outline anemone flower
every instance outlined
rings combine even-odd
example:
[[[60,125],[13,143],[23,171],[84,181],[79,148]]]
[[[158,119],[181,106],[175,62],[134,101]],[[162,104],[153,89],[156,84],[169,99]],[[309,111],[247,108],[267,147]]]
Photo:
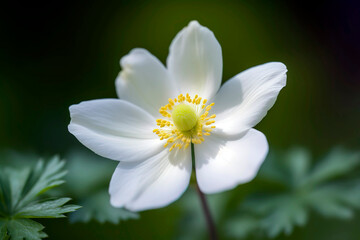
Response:
[[[135,211],[164,207],[180,197],[189,185],[193,162],[198,186],[203,193],[211,194],[231,189],[254,178],[266,156],[268,151],[268,143],[264,134],[253,128],[267,113],[274,103],[280,90],[286,85],[286,66],[278,62],[272,62],[253,67],[240,73],[229,80],[220,88],[222,77],[222,52],[221,47],[214,35],[208,28],[202,26],[196,21],[191,21],[189,25],[179,32],[171,44],[166,67],[155,57],[145,49],[135,49],[121,59],[120,64],[122,69],[116,80],[116,89],[119,99],[104,99],[85,101],[70,107],[71,120],[68,129],[81,143],[99,155],[119,162],[111,180],[109,190],[112,206],[123,207]]]

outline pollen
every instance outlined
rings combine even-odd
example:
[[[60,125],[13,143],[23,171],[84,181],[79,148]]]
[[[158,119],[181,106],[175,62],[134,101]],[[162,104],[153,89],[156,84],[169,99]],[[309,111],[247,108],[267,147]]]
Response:
[[[164,117],[155,121],[158,128],[153,129],[153,133],[157,134],[160,140],[166,140],[164,147],[169,147],[169,152],[176,148],[181,149],[185,149],[189,147],[191,143],[196,144],[200,144],[206,139],[203,137],[211,135],[211,133],[216,127],[214,126],[216,114],[208,115],[215,103],[207,104],[207,99],[203,99],[196,94],[193,98],[187,93],[186,95],[180,94],[176,99],[169,98],[167,104],[159,109],[159,113]]]

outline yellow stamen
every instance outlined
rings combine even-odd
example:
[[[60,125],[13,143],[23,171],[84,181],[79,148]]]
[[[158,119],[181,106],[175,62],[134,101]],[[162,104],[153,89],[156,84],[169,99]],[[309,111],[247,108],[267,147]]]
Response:
[[[153,133],[157,134],[160,140],[167,140],[163,147],[169,147],[169,151],[171,151],[175,148],[182,149],[182,148],[187,149],[191,143],[196,144],[200,144],[205,140],[204,136],[209,136],[215,127],[214,125],[216,116],[215,114],[208,116],[214,103],[206,105],[208,99],[203,99],[197,95],[193,98],[187,92],[186,95],[180,94],[175,98],[169,98],[167,104],[159,108],[159,112],[165,119],[156,119],[156,125],[160,127],[153,130]]]

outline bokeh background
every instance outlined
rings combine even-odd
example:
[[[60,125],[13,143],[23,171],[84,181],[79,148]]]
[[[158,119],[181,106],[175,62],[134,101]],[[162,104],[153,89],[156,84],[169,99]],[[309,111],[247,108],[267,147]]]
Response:
[[[66,129],[70,120],[68,107],[84,100],[116,97],[114,81],[120,69],[119,60],[133,48],[143,46],[165,63],[169,46],[176,33],[194,19],[211,29],[222,46],[224,67],[223,81],[250,67],[270,61],[280,61],[286,64],[288,69],[288,85],[282,90],[274,107],[256,128],[265,133],[272,149],[288,149],[294,146],[302,146],[310,150],[314,157],[321,156],[337,145],[360,150],[360,2],[347,0],[305,2],[301,1],[189,1],[185,0],[163,1],[159,0],[149,1],[81,1],[13,2],[0,9],[0,149],[12,149],[22,152],[33,152],[39,155],[48,156],[57,153],[64,156],[74,148],[86,150]],[[181,200],[166,208],[144,212],[139,220],[124,221],[117,225],[108,223],[102,224],[96,222],[69,224],[67,219],[43,221],[50,239],[158,239],[177,239],[178,231],[188,231],[178,224],[182,214]],[[348,239],[359,239],[360,214],[347,222],[314,217],[306,227],[296,228],[291,236],[280,235],[280,239],[339,239],[337,233],[346,231]],[[244,185],[234,189],[242,196],[252,186]]]

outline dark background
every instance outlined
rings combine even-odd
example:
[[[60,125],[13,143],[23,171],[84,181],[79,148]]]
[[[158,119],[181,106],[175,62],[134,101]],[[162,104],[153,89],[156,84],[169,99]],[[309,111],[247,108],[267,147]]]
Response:
[[[297,145],[305,146],[316,154],[322,154],[337,144],[358,149],[360,140],[360,14],[359,1],[316,1],[312,2],[296,1],[151,1],[88,1],[71,2],[56,1],[38,2],[26,2],[13,1],[3,5],[0,10],[0,148],[9,148],[21,151],[34,151],[40,155],[58,153],[63,154],[73,147],[83,147],[67,130],[69,120],[68,106],[84,100],[116,97],[114,80],[120,70],[119,59],[135,47],[144,47],[165,63],[169,45],[176,34],[194,18],[212,30],[222,46],[224,63],[224,81],[241,71],[253,66],[270,61],[280,61],[286,64],[288,69],[288,83],[280,94],[276,103],[265,119],[256,127],[267,135],[270,147],[284,149]],[[167,233],[156,235],[161,226],[147,227],[146,223],[154,219],[165,228],[171,228],[171,220],[167,222],[163,218],[173,219],[176,211],[169,211],[165,209],[144,213],[144,220],[125,223],[126,227],[96,224],[69,226],[63,221],[63,225],[74,231],[73,236],[83,231],[99,228],[105,240],[118,231],[129,237],[134,229],[142,229],[151,237],[169,239]],[[54,226],[47,232],[53,237],[58,230]]]

